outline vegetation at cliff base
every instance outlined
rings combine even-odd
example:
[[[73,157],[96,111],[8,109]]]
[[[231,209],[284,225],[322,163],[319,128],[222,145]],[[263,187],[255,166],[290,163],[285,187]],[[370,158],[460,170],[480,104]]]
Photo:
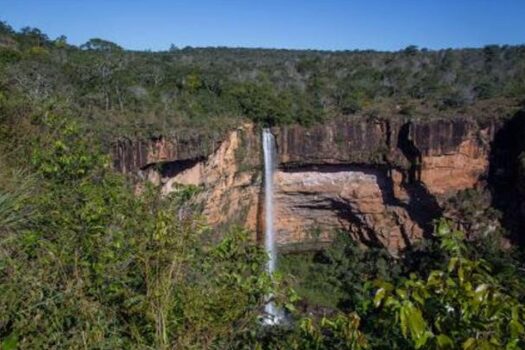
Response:
[[[303,298],[298,306],[306,312],[331,314],[337,310],[344,312],[356,312],[360,317],[360,329],[372,349],[523,349],[525,339],[525,279],[523,257],[519,251],[503,249],[489,237],[479,237],[468,242],[463,231],[455,229],[452,222],[443,219],[437,224],[434,237],[407,251],[398,259],[393,258],[383,249],[377,248],[361,249],[342,231],[331,246],[323,251],[295,254],[283,257],[281,269],[292,276],[292,284]]]

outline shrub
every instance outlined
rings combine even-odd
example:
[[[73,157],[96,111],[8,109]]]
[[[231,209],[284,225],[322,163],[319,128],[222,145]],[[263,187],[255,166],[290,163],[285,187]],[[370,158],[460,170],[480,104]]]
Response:
[[[452,230],[449,222],[441,221],[437,227],[436,235],[441,239],[441,248],[450,255],[446,270],[432,270],[424,280],[414,274],[396,286],[389,283],[380,283],[381,287],[376,291],[374,302],[377,307],[381,306],[388,312],[393,312],[395,323],[399,325],[404,337],[410,340],[415,349],[445,349],[461,347],[465,349],[519,349],[525,345],[525,307],[502,287],[492,275],[492,267],[483,259],[472,260],[467,257],[464,232]]]

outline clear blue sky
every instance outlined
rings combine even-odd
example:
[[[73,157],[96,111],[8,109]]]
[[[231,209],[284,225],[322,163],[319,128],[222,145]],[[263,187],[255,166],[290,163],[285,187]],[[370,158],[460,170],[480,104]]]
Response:
[[[71,43],[80,44],[95,36],[113,41],[129,49],[166,50],[172,42],[177,46],[235,46],[284,48],[397,50],[412,44],[433,49],[451,47],[478,47],[490,44],[525,44],[525,0],[295,0],[151,0],[147,1],[129,0],[0,0],[0,20],[6,21],[17,29],[27,25],[37,27],[53,38],[61,34],[66,35]]]

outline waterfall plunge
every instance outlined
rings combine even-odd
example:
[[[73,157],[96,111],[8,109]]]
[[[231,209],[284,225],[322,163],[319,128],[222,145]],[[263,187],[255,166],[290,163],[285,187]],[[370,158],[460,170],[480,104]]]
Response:
[[[269,259],[267,263],[267,270],[271,275],[275,271],[277,258],[276,253],[274,223],[273,192],[274,159],[275,151],[275,141],[273,136],[269,129],[263,129],[262,137],[263,141],[264,167],[264,189],[265,235],[265,249],[269,256]],[[265,324],[271,325],[279,323],[281,321],[282,317],[279,310],[275,307],[274,303],[271,301],[265,305],[265,312],[267,316],[265,320]]]
[[[275,148],[274,137],[268,129],[263,129],[263,142],[264,164],[264,196],[265,202],[264,206],[265,214],[265,249],[269,255],[269,259],[267,263],[267,271],[272,274],[275,270],[276,264],[276,256],[274,230],[273,191],[274,156]]]

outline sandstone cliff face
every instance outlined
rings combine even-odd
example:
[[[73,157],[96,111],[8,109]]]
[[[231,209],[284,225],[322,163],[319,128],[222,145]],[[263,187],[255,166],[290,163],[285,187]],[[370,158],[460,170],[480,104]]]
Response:
[[[458,119],[449,120],[405,121],[371,120],[340,120],[308,129],[298,126],[275,129],[278,147],[280,164],[286,167],[292,167],[304,164],[312,165],[335,164],[364,164],[390,167],[402,170],[414,181],[422,181],[432,194],[444,194],[448,191],[452,192],[474,186],[488,167],[489,145],[493,137],[495,126],[491,124],[482,127],[470,119]]]
[[[224,135],[205,136],[198,133],[193,135],[185,135],[166,137],[158,137],[150,139],[138,139],[134,140],[127,138],[123,138],[114,143],[112,150],[113,162],[114,168],[123,173],[135,173],[148,166],[165,162],[178,162],[205,158],[215,150],[221,143]]]
[[[474,187],[488,168],[488,154],[487,150],[483,150],[473,139],[466,139],[460,143],[456,150],[445,153],[425,156],[422,159],[420,181],[428,187],[429,192],[435,195],[442,195],[451,194],[463,189]]]
[[[389,247],[393,251],[397,251],[422,235],[422,229],[412,221],[406,209],[399,205],[392,205],[388,185],[389,179],[385,172],[371,168],[336,166],[316,170],[280,171],[276,174],[276,227],[280,243],[322,241],[330,240],[330,233],[336,230],[343,230],[350,233],[356,240],[368,244],[376,244]]]
[[[143,170],[149,180],[160,186],[162,193],[167,194],[178,190],[179,185],[192,185],[201,187],[202,191],[196,200],[202,204],[204,215],[211,226],[218,227],[228,224],[239,224],[255,232],[257,231],[258,217],[260,210],[261,173],[260,156],[260,142],[253,125],[247,124],[229,133],[221,143],[218,148],[202,160],[191,162],[175,160],[164,161],[164,166],[158,167],[150,165]]]
[[[492,124],[482,126],[468,119],[412,121],[356,118],[336,120],[309,128],[292,126],[271,129],[276,138],[278,169],[275,174],[276,227],[279,244],[324,242],[330,240],[330,234],[335,230],[344,230],[363,243],[387,246],[393,254],[431,230],[431,220],[440,214],[439,202],[460,190],[477,186],[487,173],[490,147],[495,128]],[[180,146],[166,146],[166,141],[158,140],[146,147],[132,144],[116,148],[116,166],[123,171],[142,171],[166,193],[175,190],[179,184],[191,184],[203,187],[200,197],[208,222],[216,227],[236,222],[256,232],[262,232],[262,176],[260,131],[251,124],[247,124],[230,133],[213,147],[199,147],[195,150],[187,150]]]
[[[488,169],[489,145],[494,133],[495,126],[491,124],[483,126],[467,119],[398,122],[362,119],[358,120],[341,120],[308,129],[298,126],[275,129],[280,164],[284,171],[277,174],[277,226],[283,240],[296,241],[308,241],[308,233],[317,227],[346,230],[361,242],[386,246],[393,252],[404,247],[431,230],[431,221],[440,214],[440,202],[461,190],[477,186],[484,178]],[[326,230],[320,234],[322,239],[328,239]]]

